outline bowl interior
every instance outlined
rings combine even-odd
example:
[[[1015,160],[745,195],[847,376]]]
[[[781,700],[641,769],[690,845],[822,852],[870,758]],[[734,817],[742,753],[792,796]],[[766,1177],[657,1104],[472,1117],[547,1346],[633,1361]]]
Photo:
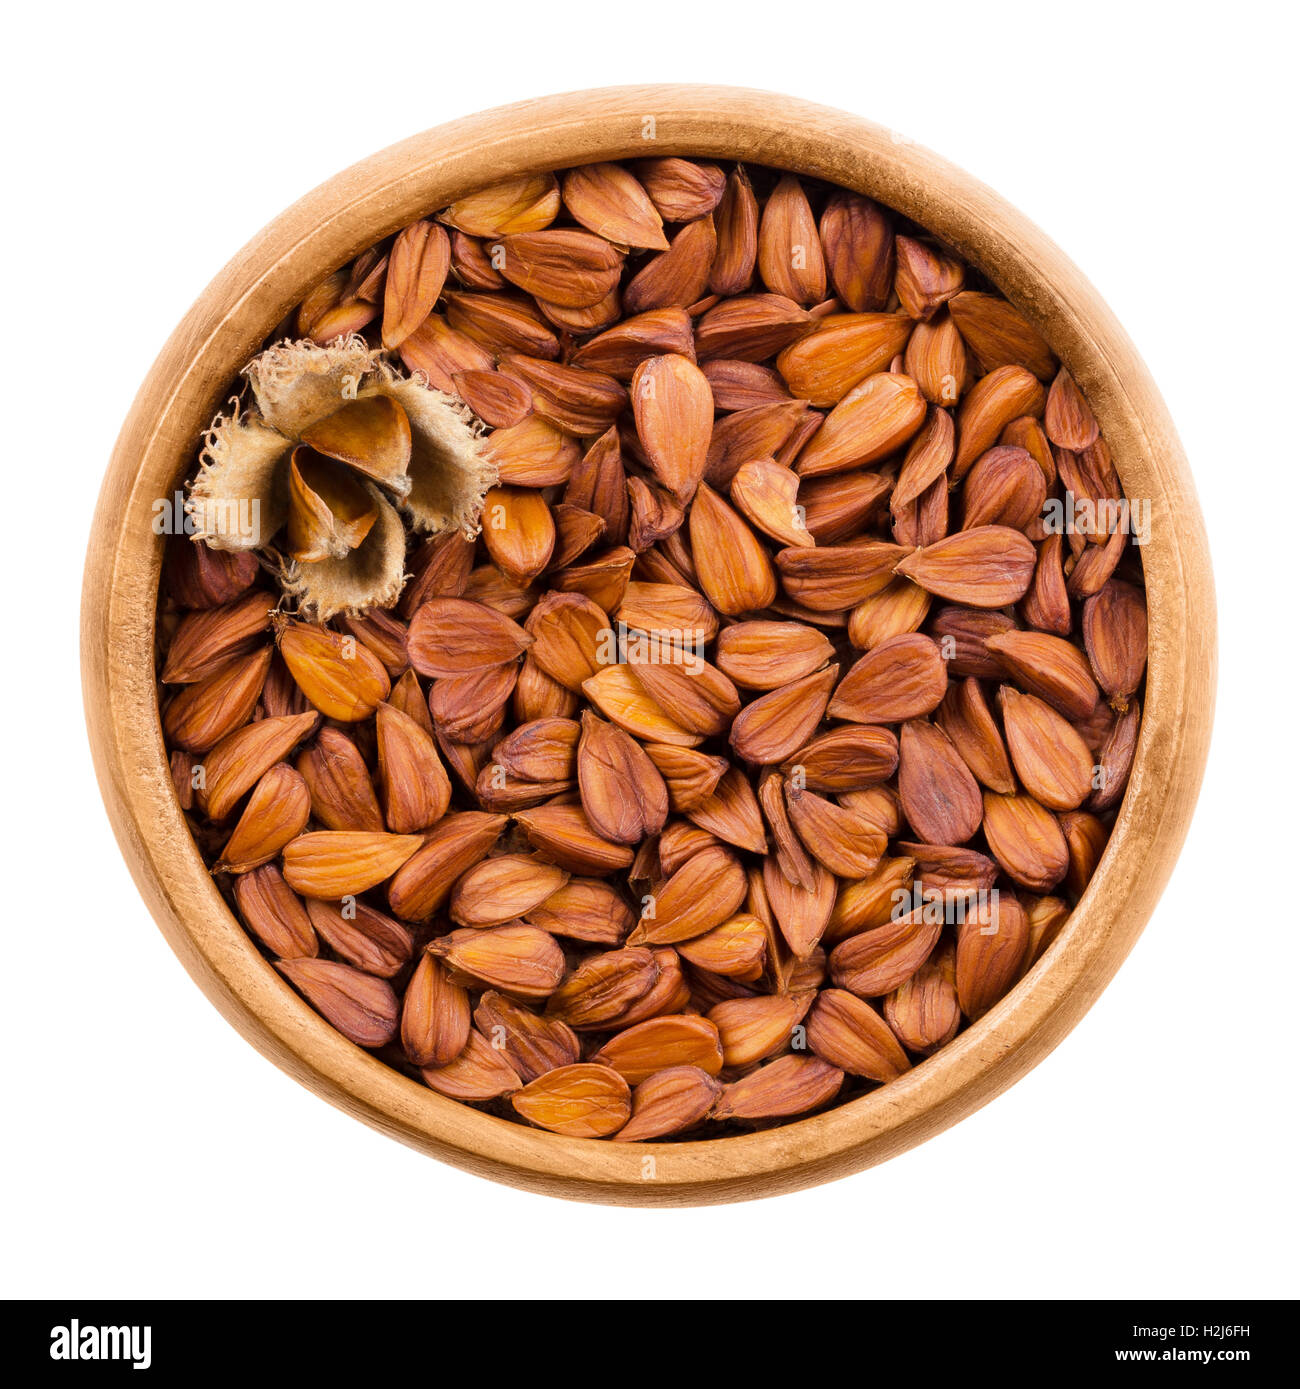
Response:
[[[221,272],[168,341],[124,424],[101,494],[83,594],[83,670],[89,731],[107,807],[135,879],[169,942],[212,1001],[267,1056],[327,1099],[404,1142],[481,1174],[557,1195],[622,1203],[681,1204],[738,1199],[794,1188],[862,1168],[923,1140],[992,1098],[1045,1055],[1091,1005],[1139,935],[1172,868],[1193,807],[1207,748],[1214,684],[1213,594],[1204,532],[1188,470],[1164,405],[1126,335],[1082,275],[1042,233],[987,189],[929,152],[857,117],[769,93],[706,87],[635,87],[566,95],[493,111],[418,135],[342,173],[281,215]],[[952,1043],[889,1086],[820,1115],[750,1136],[622,1146],[562,1138],[471,1110],[419,1086],[344,1040],[279,979],[229,913],[190,837],[172,791],[153,682],[153,618],[163,541],[152,533],[153,500],[169,495],[190,468],[198,442],[240,368],[312,285],[374,242],[469,191],[509,175],[646,155],[686,154],[759,163],[827,180],[876,198],[944,238],[1027,315],[1082,387],[1110,444],[1128,497],[1151,502],[1151,538],[1142,550],[1151,627],[1142,735],[1126,796],[1099,869],[1062,934],[1020,985]]]

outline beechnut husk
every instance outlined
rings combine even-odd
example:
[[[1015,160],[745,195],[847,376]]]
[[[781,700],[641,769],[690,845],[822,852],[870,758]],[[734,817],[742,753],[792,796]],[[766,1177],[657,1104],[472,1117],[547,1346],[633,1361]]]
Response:
[[[721,1135],[807,1115],[889,1084],[1000,1002],[1059,934],[1103,853],[1135,753],[1146,652],[1142,506],[1125,496],[1087,400],[1023,314],[930,234],[869,199],[787,173],[663,157],[513,179],[457,200],[325,278],[268,341],[206,439],[188,491],[186,524],[168,542],[158,626],[161,716],[178,799],[221,892],[285,981],[345,1037],[439,1094],[566,1136],[630,1140]]]

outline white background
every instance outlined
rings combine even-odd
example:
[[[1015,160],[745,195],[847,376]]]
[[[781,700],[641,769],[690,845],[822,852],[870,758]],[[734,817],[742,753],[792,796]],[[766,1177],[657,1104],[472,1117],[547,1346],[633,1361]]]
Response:
[[[8,360],[4,438],[5,738],[4,1107],[0,1294],[67,1296],[739,1295],[748,1297],[1295,1296],[1296,666],[1289,611],[1296,594],[1296,263],[1294,19],[1283,4],[707,4],[296,5],[210,1],[189,5],[23,5],[6,20],[4,318]],[[778,89],[869,116],[940,152],[1001,192],[1056,239],[1092,279],[1139,345],[1181,429],[1209,522],[1220,598],[1221,678],[1215,744],[1198,814],[1174,879],[1138,946],[1102,999],[1054,1055],[980,1114],[886,1166],[819,1189],[754,1205],[685,1211],[614,1211],[521,1194],[432,1163],[337,1112],[270,1066],[221,1019],[172,957],[131,883],[105,818],[85,744],[76,656],[80,569],[103,467],[127,407],[163,340],[220,265],[284,206],[346,165],[414,131],[492,106],[555,91],[661,79]]]

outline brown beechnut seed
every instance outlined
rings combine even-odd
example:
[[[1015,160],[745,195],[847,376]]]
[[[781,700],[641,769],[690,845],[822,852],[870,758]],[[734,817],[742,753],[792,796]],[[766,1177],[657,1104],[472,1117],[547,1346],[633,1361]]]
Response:
[[[787,172],[673,155],[512,177],[435,209],[325,278],[287,320],[297,338],[250,364],[240,434],[283,451],[279,465],[243,457],[242,477],[265,476],[274,533],[258,552],[178,535],[167,543],[156,626],[161,724],[177,799],[220,891],[284,981],[345,1038],[441,1096],[570,1140],[686,1141],[781,1124],[890,1084],[984,1017],[1051,953],[1102,859],[1139,747],[1149,633],[1141,554],[1113,458],[1086,389],[1026,315],[929,232],[871,199]],[[320,577],[346,597],[323,622],[309,600]],[[193,474],[195,506],[210,504],[217,459]],[[270,439],[269,414],[301,424]]]
[[[617,1072],[603,1065],[576,1064],[547,1072],[512,1096],[511,1102],[517,1113],[539,1127],[570,1137],[605,1138],[613,1136],[627,1123],[631,1113],[631,1094],[628,1082]]]

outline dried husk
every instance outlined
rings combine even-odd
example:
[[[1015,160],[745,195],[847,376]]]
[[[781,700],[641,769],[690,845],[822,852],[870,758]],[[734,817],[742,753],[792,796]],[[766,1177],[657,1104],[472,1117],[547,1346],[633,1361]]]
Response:
[[[495,478],[495,469],[484,453],[481,422],[460,402],[429,386],[422,377],[408,377],[355,335],[323,346],[309,341],[283,341],[264,351],[244,368],[253,403],[217,417],[207,435],[187,507],[197,537],[217,550],[265,550],[286,594],[306,616],[322,621],[340,613],[359,614],[372,607],[389,608],[400,595],[405,575],[405,532],[394,502],[404,510],[415,532],[475,534],[484,494]],[[363,481],[378,516],[362,544],[348,554],[300,564],[275,548],[275,538],[288,516],[288,456],[304,433],[347,403],[383,395],[398,403],[410,424],[411,448],[407,470]]]

